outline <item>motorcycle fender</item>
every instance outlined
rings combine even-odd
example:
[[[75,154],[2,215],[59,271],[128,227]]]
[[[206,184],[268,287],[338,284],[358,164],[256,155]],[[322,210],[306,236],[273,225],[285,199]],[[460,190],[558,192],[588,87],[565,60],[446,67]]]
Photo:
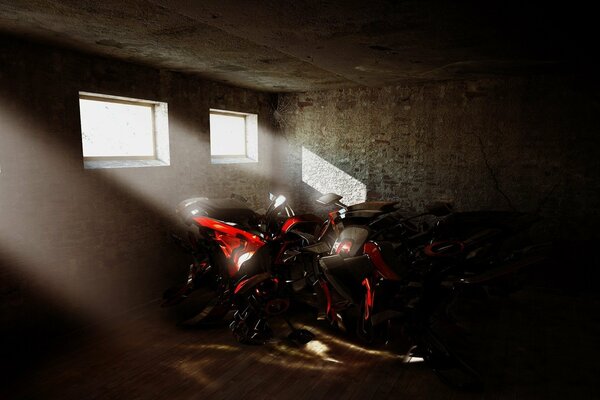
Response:
[[[304,215],[299,215],[288,218],[284,223],[281,228],[280,235],[284,235],[293,229],[304,231],[312,235],[316,234],[317,229],[321,226],[322,220],[314,215],[312,214],[302,214]]]
[[[393,250],[391,250],[391,244],[387,243],[387,247],[383,247],[379,244],[372,241],[370,241],[364,244],[364,251],[369,257],[369,258],[380,275],[386,279],[391,280],[398,281],[402,278],[392,269],[386,260],[385,254],[382,250],[387,250],[387,254],[393,254]],[[389,259],[392,257],[388,256],[387,258]]]
[[[254,288],[258,284],[267,280],[271,278],[271,274],[267,273],[261,273],[248,278],[242,279],[236,286],[234,293],[236,295],[244,295]]]

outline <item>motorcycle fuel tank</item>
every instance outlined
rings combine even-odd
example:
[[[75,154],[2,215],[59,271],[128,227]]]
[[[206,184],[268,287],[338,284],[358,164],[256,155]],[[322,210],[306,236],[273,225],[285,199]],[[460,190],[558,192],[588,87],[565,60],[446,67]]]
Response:
[[[207,217],[226,222],[231,222],[246,226],[250,225],[252,221],[257,219],[258,215],[245,204],[234,199],[213,199],[198,197],[184,200],[177,206],[176,211],[186,224],[191,224],[194,218],[201,217]]]

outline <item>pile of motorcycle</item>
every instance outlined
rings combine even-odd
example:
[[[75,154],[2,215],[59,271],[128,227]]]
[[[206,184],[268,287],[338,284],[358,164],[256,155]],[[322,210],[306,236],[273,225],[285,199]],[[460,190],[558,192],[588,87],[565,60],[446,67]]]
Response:
[[[295,328],[286,314],[291,301],[304,302],[317,309],[317,316],[343,331],[354,332],[359,339],[370,345],[389,344],[400,335],[409,345],[406,354],[424,359],[444,382],[467,390],[481,388],[480,375],[447,345],[442,327],[452,326],[454,322],[449,310],[454,301],[463,294],[489,290],[511,291],[516,276],[544,262],[542,246],[528,244],[527,232],[537,218],[529,214],[497,211],[454,212],[449,204],[440,203],[431,205],[422,213],[410,215],[399,210],[397,202],[366,202],[349,206],[342,203],[340,195],[326,194],[316,201],[330,212],[324,220],[312,214],[296,215],[283,196],[270,195],[270,203],[264,215],[249,209],[244,198],[234,195],[229,199],[191,198],[180,203],[176,211],[186,225],[193,228],[187,239],[172,236],[193,258],[185,284],[165,291],[163,307],[179,304],[200,287],[211,287],[212,298],[198,314],[187,320],[186,324],[204,324],[229,318],[231,331],[240,343],[263,344],[273,336],[269,321],[275,317],[284,318],[291,330],[290,339],[301,346],[315,337],[310,331]]]

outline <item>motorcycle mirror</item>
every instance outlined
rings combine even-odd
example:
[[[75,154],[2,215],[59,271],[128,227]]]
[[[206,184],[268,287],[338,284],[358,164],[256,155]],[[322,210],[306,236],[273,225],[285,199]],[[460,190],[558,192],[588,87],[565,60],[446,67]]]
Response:
[[[328,193],[318,198],[316,201],[318,204],[323,205],[338,204],[339,202],[343,197],[334,193]]]
[[[282,195],[279,195],[275,200],[274,204],[274,208],[278,208],[279,207],[286,202],[286,197]]]
[[[271,203],[268,208],[266,214],[267,217],[271,216],[272,213],[279,209],[279,207],[283,205],[286,201],[286,197],[282,195],[280,195],[276,197],[270,193]]]

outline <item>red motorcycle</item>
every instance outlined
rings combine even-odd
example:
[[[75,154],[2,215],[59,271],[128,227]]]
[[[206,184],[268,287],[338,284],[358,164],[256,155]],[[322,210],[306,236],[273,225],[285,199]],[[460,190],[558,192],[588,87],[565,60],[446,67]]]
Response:
[[[186,282],[182,285],[165,292],[163,306],[173,306],[185,300],[193,291],[206,284],[213,290],[214,295],[208,304],[195,316],[187,320],[185,324],[195,324],[220,320],[233,311],[233,316],[230,327],[234,335],[240,342],[255,344],[262,343],[269,339],[272,333],[268,323],[270,317],[283,315],[288,308],[290,292],[293,286],[295,270],[305,267],[292,264],[298,249],[308,245],[315,240],[315,235],[323,221],[311,214],[296,215],[283,196],[270,195],[270,206],[264,215],[259,214],[249,208],[243,198],[237,196],[227,199],[190,198],[178,204],[176,211],[184,223],[195,228],[195,233],[190,233],[187,241],[173,234],[174,239],[193,256],[193,261],[190,266]],[[313,338],[309,331],[295,329],[289,322],[294,340],[305,342]]]

